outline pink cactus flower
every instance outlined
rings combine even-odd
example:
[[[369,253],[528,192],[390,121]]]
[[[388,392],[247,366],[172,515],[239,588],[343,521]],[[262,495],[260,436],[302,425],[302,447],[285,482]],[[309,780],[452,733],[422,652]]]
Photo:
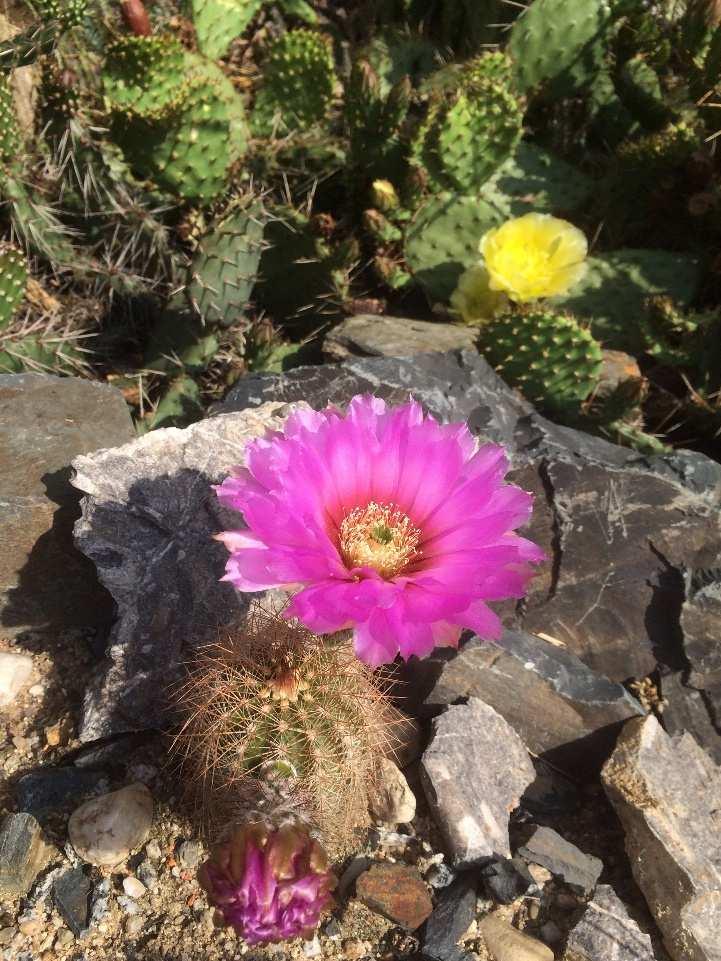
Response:
[[[218,535],[230,551],[225,578],[243,591],[259,591],[274,587],[299,588],[286,611],[316,633],[329,633],[353,627],[356,655],[372,667],[393,661],[397,654],[425,656],[437,646],[456,646],[465,627],[485,639],[498,639],[502,624],[487,602],[523,596],[535,564],[545,558],[540,548],[514,532],[530,518],[532,495],[503,482],[509,463],[502,447],[490,443],[479,447],[465,424],[441,425],[413,401],[392,409],[374,396],[355,396],[345,415],[334,409],[297,411],[287,418],[282,433],[272,433],[247,445],[247,466],[239,468],[216,489],[221,503],[242,513],[248,528]]]
[[[251,945],[287,940],[298,937],[311,938],[324,910],[332,902],[331,892],[336,880],[328,868],[327,857],[318,843],[300,825],[288,824],[276,830],[260,823],[238,827],[229,842],[217,848],[210,859],[199,869],[199,881],[208,893],[209,899],[221,912],[226,923],[231,926]]]

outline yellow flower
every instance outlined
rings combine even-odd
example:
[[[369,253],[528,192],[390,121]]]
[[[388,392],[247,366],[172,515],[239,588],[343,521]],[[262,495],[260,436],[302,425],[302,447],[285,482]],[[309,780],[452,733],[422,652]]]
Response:
[[[481,240],[480,247],[484,265],[488,271],[490,290],[503,291],[514,301],[524,302],[565,293],[583,278],[586,270],[587,242],[583,233],[570,223],[547,214],[529,213],[488,231]]]
[[[492,290],[489,284],[489,273],[483,265],[475,265],[465,270],[459,279],[457,288],[451,296],[450,303],[453,312],[457,314],[464,323],[471,325],[480,325],[492,318],[499,309],[507,304],[507,297],[501,292]]]

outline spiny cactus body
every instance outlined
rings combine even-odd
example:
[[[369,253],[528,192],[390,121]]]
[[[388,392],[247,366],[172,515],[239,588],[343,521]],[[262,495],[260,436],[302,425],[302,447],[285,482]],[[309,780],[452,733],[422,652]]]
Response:
[[[80,25],[84,20],[89,0],[35,0],[35,4],[41,16],[45,21],[57,20],[63,28],[68,29]]]
[[[359,59],[354,62],[346,89],[344,117],[349,135],[349,164],[356,186],[360,186],[361,191],[373,180],[382,177],[392,177],[402,172],[402,150],[399,138],[399,132],[409,109],[411,88],[407,77],[401,77],[392,86],[384,85],[378,74],[367,61]]]
[[[413,146],[414,162],[429,173],[440,186],[469,193],[476,190],[511,156],[521,137],[523,116],[523,104],[511,85],[511,63],[503,53],[488,53],[467,64],[458,78],[453,77],[453,92],[444,85],[432,98],[428,116]]]
[[[330,40],[318,33],[304,28],[286,32],[271,44],[264,69],[262,85],[257,97],[253,117],[254,125],[262,135],[270,133],[277,117],[281,119],[286,128],[303,130],[324,120],[331,104],[335,82],[335,74]]]
[[[581,402],[588,398],[597,384],[600,374],[602,358],[600,345],[572,316],[546,310],[533,309],[525,313],[508,313],[495,317],[482,327],[481,350],[500,375],[511,385],[519,388],[530,401],[554,408],[561,408]]]
[[[8,75],[0,74],[0,163],[15,162],[19,151],[22,145],[22,141],[14,105],[13,94]]]
[[[177,41],[162,38],[131,36],[118,41],[110,51],[104,75],[104,86],[113,116],[113,131],[129,162],[143,176],[150,177],[161,187],[188,200],[209,201],[223,194],[230,166],[244,153],[247,139],[242,101],[229,80],[216,65],[184,49]]]
[[[192,0],[192,16],[200,51],[209,58],[214,60],[224,56],[231,42],[242,34],[263,5],[263,0]]]
[[[387,729],[389,708],[377,683],[345,643],[322,640],[276,616],[255,611],[247,627],[231,634],[225,642],[205,651],[179,699],[181,709],[188,718],[178,743],[187,753],[190,765],[202,777],[204,802],[212,808],[230,804],[237,810],[245,806],[272,817],[285,812],[302,815],[322,830],[324,837],[343,838],[354,824],[363,820],[377,760]]]
[[[0,330],[6,327],[11,321],[16,310],[23,298],[25,292],[28,276],[28,270],[27,261],[23,253],[10,245],[0,245]]]
[[[264,227],[263,209],[259,202],[242,204],[226,213],[221,220],[212,226],[200,240],[190,268],[187,295],[193,308],[208,325],[228,326],[242,320],[256,281],[261,256]]]
[[[507,49],[514,62],[515,77],[520,88],[527,91],[540,85],[552,85],[554,93],[564,96],[570,95],[591,83],[602,66],[605,52],[605,35],[611,19],[611,9],[606,0],[534,0],[513,24]]]
[[[625,63],[619,74],[618,86],[622,101],[634,116],[649,130],[659,129],[669,119],[670,111],[656,71],[642,57],[635,57]]]

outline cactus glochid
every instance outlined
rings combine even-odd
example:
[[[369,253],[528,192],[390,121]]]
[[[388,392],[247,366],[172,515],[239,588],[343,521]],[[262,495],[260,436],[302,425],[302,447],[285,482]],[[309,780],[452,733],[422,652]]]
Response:
[[[482,328],[481,351],[496,370],[510,385],[519,388],[529,401],[549,407],[564,407],[582,402],[590,396],[597,385],[600,375],[602,357],[600,345],[572,316],[533,307],[526,312],[516,311],[499,315],[488,321]]]
[[[354,825],[363,821],[379,755],[385,748],[393,712],[372,673],[356,658],[349,644],[336,640],[322,640],[304,629],[259,609],[250,613],[247,625],[227,635],[225,641],[206,649],[179,697],[180,712],[187,718],[177,744],[203,782],[203,798],[211,813],[221,811],[229,792],[236,809],[247,798],[249,806],[269,818],[288,810],[318,827],[326,838],[341,840]]]

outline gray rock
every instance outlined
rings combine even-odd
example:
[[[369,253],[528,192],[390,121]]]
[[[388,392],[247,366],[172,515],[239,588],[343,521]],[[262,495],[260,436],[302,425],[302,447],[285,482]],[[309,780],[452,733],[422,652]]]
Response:
[[[564,775],[561,771],[542,759],[537,757],[533,759],[536,772],[536,779],[525,791],[522,801],[523,808],[537,819],[542,819],[549,816],[567,815],[576,811],[582,803],[577,784]]]
[[[65,872],[56,879],[53,886],[53,892],[56,906],[60,914],[70,930],[77,936],[82,935],[88,928],[90,919],[92,884],[81,866]]]
[[[579,893],[587,895],[592,892],[603,869],[603,864],[599,859],[584,853],[549,827],[537,827],[524,846],[520,846],[517,853],[529,862],[543,866],[554,875],[561,878],[568,886]]]
[[[104,867],[115,867],[123,861],[131,851],[140,846],[147,838],[152,822],[154,804],[150,791],[142,784],[131,784],[121,789],[87,801],[74,811],[68,822],[68,837],[79,857],[91,864]]]
[[[79,734],[82,741],[163,725],[168,716],[164,693],[177,679],[192,647],[217,638],[219,627],[235,622],[248,607],[248,598],[221,581],[227,556],[224,546],[212,539],[216,532],[239,524],[237,516],[219,506],[212,489],[242,459],[244,442],[279,424],[279,403],[256,411],[225,416],[180,430],[173,428],[158,430],[124,446],[75,459],[73,485],[86,494],[75,530],[77,545],[95,562],[101,580],[118,604],[118,617],[111,636],[109,650],[87,692]]]
[[[571,931],[567,939],[566,954],[567,961],[656,961],[650,936],[642,932],[612,888],[607,885],[599,885],[583,916]]]
[[[424,704],[434,707],[443,706],[471,696],[478,697],[499,712],[518,733],[529,750],[558,766],[577,773],[580,765],[584,770],[598,770],[610,753],[623,721],[645,712],[623,686],[595,673],[567,648],[534,635],[516,631],[506,631],[498,645],[485,643],[473,637],[456,656],[441,665],[441,673]]]
[[[499,713],[476,698],[471,698],[467,704],[449,707],[444,714],[434,719],[431,742],[421,758],[422,781],[429,804],[446,842],[453,866],[460,867],[482,864],[493,858],[510,856],[508,825],[510,812],[517,806],[525,788],[536,777],[532,762],[521,740]]]
[[[202,854],[202,846],[200,842],[195,840],[187,840],[182,842],[178,845],[177,852],[178,859],[182,867],[189,870],[195,870],[199,864]]]
[[[72,525],[79,513],[79,497],[68,482],[71,461],[76,455],[126,442],[135,436],[129,412],[121,393],[111,387],[79,378],[62,378],[41,374],[0,375],[0,525],[3,530],[3,550],[0,559],[0,626],[3,635],[17,635],[29,629],[105,626],[112,615],[112,605],[107,593],[100,588],[93,566],[72,545]]]
[[[468,930],[475,916],[476,904],[476,894],[474,880],[466,875],[461,877],[451,885],[443,890],[437,899],[432,913],[426,923],[422,947],[422,956],[430,961],[462,961],[470,955],[457,943]]]
[[[7,815],[0,830],[0,896],[7,898],[14,898],[26,895],[40,872],[48,865],[54,851],[44,838],[41,827],[32,815],[25,813]]]
[[[100,923],[106,916],[110,910],[111,890],[111,884],[110,880],[106,878],[95,885],[92,891],[89,921],[89,926],[94,926]]]
[[[30,655],[17,652],[5,651],[0,651],[0,708],[12,703],[20,692],[28,683],[32,673],[33,663]]]
[[[14,790],[16,802],[20,809],[39,817],[62,808],[67,805],[77,804],[81,800],[95,793],[106,781],[103,772],[76,768],[69,767],[44,767],[23,775],[16,784]]]
[[[654,717],[630,720],[620,735],[616,749],[602,771],[604,787],[623,825],[632,871],[664,937],[665,944],[674,961],[721,961],[721,942],[718,933],[721,928],[721,771],[688,733],[675,737],[667,735]]]
[[[721,465],[700,454],[686,451],[651,457],[547,421],[508,388],[474,351],[402,358],[359,358],[337,365],[296,369],[280,375],[258,374],[241,378],[218,411],[244,410],[270,400],[307,401],[312,407],[346,403],[355,394],[370,391],[392,403],[404,402],[410,392],[442,420],[467,420],[479,438],[505,443],[514,459],[516,482],[537,495],[528,535],[541,544],[551,559],[532,584],[527,603],[520,610],[511,604],[499,606],[507,627],[556,638],[597,673],[614,681],[649,675],[660,661],[673,671],[684,669],[680,615],[685,596],[684,573],[721,566],[721,516],[718,511]],[[713,725],[704,732],[708,739],[721,740]]]
[[[686,731],[690,732],[698,743],[702,745],[709,755],[717,764],[721,764],[721,737],[714,722],[718,714],[718,700],[710,700],[717,695],[715,691],[693,689],[685,680],[688,671],[677,671],[661,676],[659,687],[659,692],[663,700],[664,707],[662,718],[663,728],[671,735],[680,735]]]
[[[405,318],[362,314],[346,318],[326,335],[323,345],[324,354],[330,361],[342,361],[350,357],[403,357],[423,353],[442,352],[457,349],[472,349],[478,336],[478,331],[472,328]]]
[[[497,902],[509,905],[536,887],[535,883],[524,861],[519,856],[511,859],[500,859],[488,865],[482,872],[483,883],[490,897]]]

